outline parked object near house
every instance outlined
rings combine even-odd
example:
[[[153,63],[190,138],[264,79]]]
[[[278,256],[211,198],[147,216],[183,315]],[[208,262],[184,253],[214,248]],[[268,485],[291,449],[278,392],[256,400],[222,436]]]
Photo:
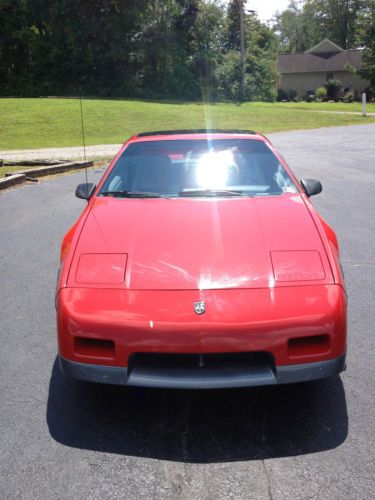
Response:
[[[286,90],[291,89],[296,90],[299,96],[312,92],[319,87],[323,86],[328,80],[339,80],[342,84],[343,89],[353,89],[358,96],[365,88],[369,86],[369,82],[359,77],[354,71],[362,68],[363,64],[362,57],[362,50],[358,49],[354,50],[345,50],[326,38],[314,47],[303,53],[297,53],[279,54],[277,59],[278,81],[278,88]]]

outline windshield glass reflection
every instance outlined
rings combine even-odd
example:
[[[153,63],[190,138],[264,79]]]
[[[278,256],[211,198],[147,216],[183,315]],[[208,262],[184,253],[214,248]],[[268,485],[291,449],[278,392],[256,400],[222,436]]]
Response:
[[[201,140],[164,140],[132,143],[125,150],[110,173],[100,192],[104,196],[150,197],[165,196],[171,197],[186,196],[253,196],[280,195],[286,192],[297,192],[297,189],[290,177],[271,150],[263,141],[246,139],[210,139],[209,141]]]

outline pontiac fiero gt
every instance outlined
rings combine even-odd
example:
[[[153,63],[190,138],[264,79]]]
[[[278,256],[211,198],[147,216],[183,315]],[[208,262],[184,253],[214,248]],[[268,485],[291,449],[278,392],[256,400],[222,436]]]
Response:
[[[322,191],[320,182],[310,179],[297,180],[283,159],[266,138],[256,132],[204,130],[143,133],[126,141],[98,185],[80,184],[75,195],[88,201],[85,210],[63,240],[56,298],[59,360],[63,372],[74,379],[122,385],[197,389],[253,386],[300,382],[331,376],[344,370],[346,347],[346,295],[335,233],[311,205],[309,197]]]

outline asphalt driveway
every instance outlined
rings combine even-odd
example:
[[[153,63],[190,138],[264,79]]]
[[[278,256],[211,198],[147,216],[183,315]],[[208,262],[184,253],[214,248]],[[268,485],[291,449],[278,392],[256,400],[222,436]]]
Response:
[[[73,197],[76,184],[85,180],[82,173],[60,177],[0,193],[0,499],[138,498],[261,499],[368,499],[374,497],[375,483],[374,325],[375,313],[375,124],[272,134],[271,138],[298,175],[321,179],[324,190],[313,202],[337,232],[341,243],[342,260],[349,293],[349,347],[347,372],[332,379],[301,385],[228,391],[203,392],[131,389],[102,386],[72,385],[62,377],[56,363],[54,296],[60,239],[84,207],[84,202]],[[99,178],[102,172],[90,171],[90,180]]]

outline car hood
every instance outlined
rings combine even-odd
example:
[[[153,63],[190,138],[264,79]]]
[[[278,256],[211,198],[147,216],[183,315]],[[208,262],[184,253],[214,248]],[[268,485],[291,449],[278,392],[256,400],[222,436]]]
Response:
[[[331,271],[321,239],[310,214],[300,194],[285,194],[281,196],[247,198],[199,199],[172,198],[168,199],[137,199],[97,198],[93,204],[78,241],[69,276],[69,285],[74,286],[84,286],[87,273],[92,274],[92,266],[96,261],[105,280],[93,278],[86,281],[91,286],[111,286],[137,290],[165,290],[243,288],[259,288],[290,285],[296,282],[304,284],[333,282]]]

